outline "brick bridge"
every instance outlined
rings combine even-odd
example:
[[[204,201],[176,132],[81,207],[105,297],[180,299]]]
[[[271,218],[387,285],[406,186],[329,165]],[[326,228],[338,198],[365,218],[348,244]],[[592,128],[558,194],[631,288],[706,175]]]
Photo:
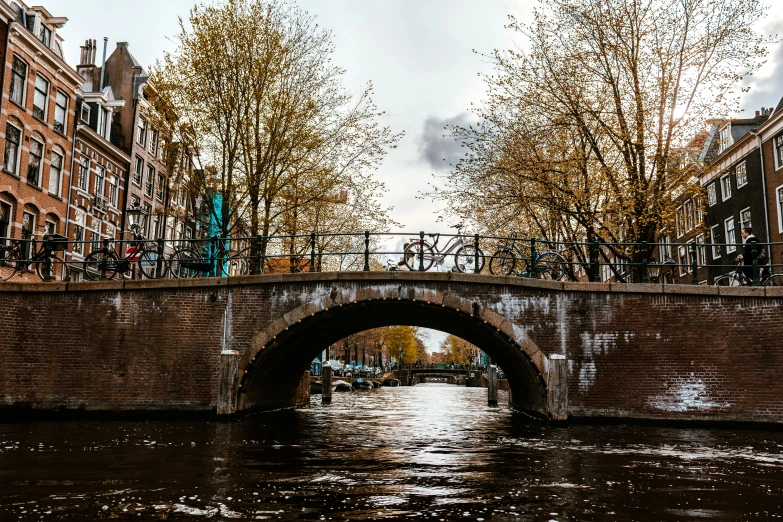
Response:
[[[516,408],[550,416],[553,393],[566,398],[569,417],[621,417],[655,419],[782,422],[783,418],[783,292],[778,288],[729,288],[591,283],[564,283],[496,276],[445,273],[367,272],[363,273],[313,273],[201,279],[32,284],[0,283],[0,406],[6,410],[55,409],[127,411],[178,410],[227,413],[291,406],[302,376],[313,357],[327,345],[357,331],[386,325],[405,324],[433,328],[457,335],[484,349],[505,372]],[[563,376],[553,390],[553,373]]]

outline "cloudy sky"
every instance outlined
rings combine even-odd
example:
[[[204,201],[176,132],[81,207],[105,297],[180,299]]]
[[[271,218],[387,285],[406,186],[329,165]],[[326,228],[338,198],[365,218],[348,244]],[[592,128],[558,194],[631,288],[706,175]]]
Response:
[[[335,62],[347,69],[346,81],[349,88],[358,92],[367,81],[374,82],[377,106],[388,112],[383,120],[396,132],[404,130],[406,135],[398,148],[389,155],[379,174],[389,189],[386,202],[394,207],[394,219],[404,224],[404,231],[445,230],[445,224],[437,224],[434,204],[415,197],[434,181],[433,174],[445,174],[443,158],[454,150],[452,142],[442,138],[444,124],[468,121],[470,102],[482,99],[484,88],[476,73],[490,69],[486,61],[472,51],[490,52],[496,48],[506,49],[514,44],[513,35],[503,27],[510,13],[522,20],[530,20],[534,1],[527,0],[298,0],[301,6],[317,16],[320,24],[333,32],[336,46]],[[66,60],[75,65],[79,56],[79,47],[86,38],[97,39],[100,45],[104,36],[109,37],[109,54],[117,41],[127,41],[134,56],[143,64],[151,64],[174,46],[170,38],[178,32],[178,17],[186,18],[194,0],[137,0],[132,2],[113,0],[40,0],[54,15],[68,17],[69,21],[61,32],[65,40]],[[744,114],[752,114],[755,109],[776,104],[783,93],[783,46],[778,44],[773,47],[766,67],[754,77],[752,90],[743,100]],[[783,8],[771,9],[760,29],[768,34],[783,33]]]

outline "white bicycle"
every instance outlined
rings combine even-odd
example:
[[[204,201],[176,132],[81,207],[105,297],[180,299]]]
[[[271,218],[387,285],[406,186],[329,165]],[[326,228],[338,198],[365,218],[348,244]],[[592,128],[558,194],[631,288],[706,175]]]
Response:
[[[473,272],[476,267],[476,258],[478,254],[478,269],[480,273],[484,266],[485,260],[483,252],[467,235],[462,233],[464,225],[460,224],[450,227],[457,229],[457,234],[451,237],[442,249],[437,247],[441,234],[428,234],[432,242],[418,238],[413,238],[405,248],[403,256],[403,262],[410,271],[429,270],[433,265],[442,266],[449,257],[453,254],[454,264],[452,270],[460,273]]]

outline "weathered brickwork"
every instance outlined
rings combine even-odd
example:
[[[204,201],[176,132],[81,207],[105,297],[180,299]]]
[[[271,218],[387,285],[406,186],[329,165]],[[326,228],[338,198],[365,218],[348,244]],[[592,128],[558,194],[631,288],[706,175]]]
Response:
[[[127,410],[173,409],[210,411],[215,410],[221,349],[240,352],[240,410],[292,403],[302,374],[313,355],[336,336],[384,324],[414,324],[435,327],[479,342],[506,372],[516,405],[541,412],[548,355],[566,354],[569,372],[569,409],[571,417],[619,417],[659,419],[783,422],[783,321],[783,292],[774,288],[727,288],[554,283],[511,278],[455,274],[379,273],[331,274],[324,273],[175,281],[137,281],[43,285],[0,285],[0,405],[9,407]]]

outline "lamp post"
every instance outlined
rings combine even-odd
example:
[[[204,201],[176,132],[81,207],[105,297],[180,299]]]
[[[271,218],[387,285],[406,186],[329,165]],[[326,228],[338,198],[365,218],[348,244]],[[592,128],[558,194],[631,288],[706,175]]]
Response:
[[[138,207],[132,207],[126,210],[126,211],[130,224],[131,229],[140,230],[144,228],[146,220],[146,211]]]

